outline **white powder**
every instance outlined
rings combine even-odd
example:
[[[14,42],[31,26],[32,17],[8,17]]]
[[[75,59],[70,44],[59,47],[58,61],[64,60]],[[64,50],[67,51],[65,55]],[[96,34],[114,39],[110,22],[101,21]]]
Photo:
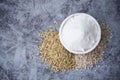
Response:
[[[61,37],[63,42],[61,43],[63,43],[65,48],[69,50],[71,53],[72,51],[79,52],[84,52],[92,48],[97,43],[100,36],[100,32],[98,31],[100,31],[98,26],[99,25],[95,23],[94,18],[91,17],[91,16],[83,14],[79,15],[76,15],[71,17],[64,23],[61,33]]]

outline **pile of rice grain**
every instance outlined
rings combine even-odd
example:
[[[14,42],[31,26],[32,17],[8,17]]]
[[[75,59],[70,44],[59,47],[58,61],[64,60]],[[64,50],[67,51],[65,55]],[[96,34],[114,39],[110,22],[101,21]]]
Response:
[[[57,31],[52,29],[48,30],[41,34],[39,35],[44,39],[41,47],[40,45],[39,48],[41,50],[42,58],[43,61],[47,61],[50,65],[51,68],[56,71],[64,71],[73,69],[77,68],[78,69],[83,69],[92,67],[92,66],[101,60],[102,60],[103,56],[104,49],[106,45],[106,42],[109,37],[109,32],[110,32],[108,27],[107,25],[103,23],[101,26],[102,33],[101,40],[98,46],[91,52],[87,54],[84,54],[76,55],[69,52],[64,48],[60,42],[59,38],[58,33]]]
[[[60,42],[58,34],[58,32],[54,30],[51,29],[41,34],[40,36],[44,39],[41,47],[42,56],[42,60],[45,61],[49,62],[51,68],[55,70],[56,71],[64,71],[74,69],[76,64],[75,61],[75,55],[69,52],[64,48]]]

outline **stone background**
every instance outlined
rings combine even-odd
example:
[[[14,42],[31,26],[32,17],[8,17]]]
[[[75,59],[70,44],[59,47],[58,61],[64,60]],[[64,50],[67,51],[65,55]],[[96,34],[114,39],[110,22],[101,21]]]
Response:
[[[0,0],[0,80],[120,80],[120,0]],[[59,29],[59,27],[62,21],[68,16],[74,13],[78,13],[80,12],[84,12],[89,14],[96,18],[99,22],[99,23],[104,22],[111,26],[110,27],[111,31],[113,35],[112,39],[107,43],[107,48],[105,49],[104,58],[102,62],[100,62],[92,68],[91,69],[75,70],[64,72],[53,72],[48,66],[47,68],[47,64],[42,62],[40,58],[36,56],[39,52],[35,47],[39,45],[34,41],[37,40],[43,41],[40,39],[38,34],[52,27],[54,28],[55,27],[54,22],[54,20],[58,21],[57,29]],[[30,56],[33,55],[33,57]]]

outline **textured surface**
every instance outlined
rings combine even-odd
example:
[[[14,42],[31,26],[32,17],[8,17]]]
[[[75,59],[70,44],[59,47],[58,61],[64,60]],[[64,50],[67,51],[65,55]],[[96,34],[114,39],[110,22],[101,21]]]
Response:
[[[0,80],[120,80],[120,28],[120,4],[119,0],[0,0]],[[37,40],[41,40],[38,35],[39,33],[44,31],[49,28],[55,26],[53,22],[56,20],[58,21],[58,25],[57,28],[58,30],[61,23],[65,18],[71,14],[75,13],[77,12],[84,12],[90,14],[94,17],[100,22],[104,21],[111,26],[110,27],[110,28],[113,34],[113,35],[112,39],[108,42],[107,47],[105,50],[104,57],[103,61],[94,66],[92,69],[88,70],[76,70],[64,72],[53,72],[50,68],[46,67],[46,64],[42,62],[40,58],[34,55],[31,57],[33,53],[37,55],[38,51],[37,52],[36,47],[38,44],[34,41]]]

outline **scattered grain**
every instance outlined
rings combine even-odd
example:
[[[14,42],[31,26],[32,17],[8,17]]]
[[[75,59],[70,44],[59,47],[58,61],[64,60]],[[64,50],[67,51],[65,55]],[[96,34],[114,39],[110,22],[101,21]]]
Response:
[[[101,40],[98,46],[91,52],[87,54],[75,55],[69,52],[64,48],[60,42],[58,34],[59,33],[55,30],[51,29],[44,32],[45,33],[40,34],[40,38],[41,37],[43,38],[43,42],[41,46],[38,46],[38,48],[41,52],[42,56],[42,60],[47,62],[51,65],[49,66],[56,71],[64,71],[74,69],[76,68],[77,70],[80,69],[84,69],[92,67],[92,66],[102,60],[104,52],[104,48],[105,50],[107,40],[112,37],[112,33],[111,35],[110,30],[107,24],[103,23],[101,26],[102,35],[101,36]]]

